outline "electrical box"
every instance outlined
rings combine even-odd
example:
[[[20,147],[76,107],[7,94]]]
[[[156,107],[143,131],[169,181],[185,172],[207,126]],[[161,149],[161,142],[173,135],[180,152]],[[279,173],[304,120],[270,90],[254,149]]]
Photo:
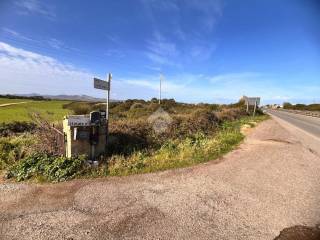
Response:
[[[95,111],[87,115],[70,115],[65,117],[63,123],[63,128],[65,139],[65,157],[71,157],[75,155],[86,155],[92,160],[105,153],[106,148],[107,132],[106,111]]]

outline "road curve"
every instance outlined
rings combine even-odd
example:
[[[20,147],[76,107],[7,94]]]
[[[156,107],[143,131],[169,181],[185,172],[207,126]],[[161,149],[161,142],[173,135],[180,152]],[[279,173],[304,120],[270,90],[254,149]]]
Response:
[[[28,102],[17,102],[15,103],[10,103],[0,104],[0,107],[5,107],[13,105],[17,105],[26,103]]]
[[[275,116],[299,128],[319,138],[320,138],[320,118],[319,118],[308,116],[292,113],[279,110],[268,110],[267,112],[270,114]]]
[[[109,177],[101,179],[78,180],[57,184],[0,184],[0,240],[15,239],[87,239],[198,239],[241,240],[273,240],[283,229],[296,225],[314,226],[320,222],[320,157],[301,144],[300,139],[294,136],[274,120],[270,119],[260,124],[250,132],[243,144],[220,160],[185,168],[156,173],[136,175],[125,177]]]

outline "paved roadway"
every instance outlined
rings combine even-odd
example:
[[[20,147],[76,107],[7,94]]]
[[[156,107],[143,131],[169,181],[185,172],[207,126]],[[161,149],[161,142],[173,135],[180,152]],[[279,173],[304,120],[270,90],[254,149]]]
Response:
[[[320,118],[291,113],[279,110],[268,110],[267,112],[297,127],[319,138],[320,138]]]

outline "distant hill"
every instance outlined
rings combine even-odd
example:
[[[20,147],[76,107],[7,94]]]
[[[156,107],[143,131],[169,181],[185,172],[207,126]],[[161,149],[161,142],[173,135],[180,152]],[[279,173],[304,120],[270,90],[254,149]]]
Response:
[[[30,93],[32,94],[13,94],[12,96],[31,97],[42,97],[46,99],[64,100],[81,101],[100,102],[105,102],[106,100],[107,99],[100,98],[96,98],[91,96],[85,95],[43,95],[35,93]],[[117,100],[109,100],[112,101],[119,101]]]

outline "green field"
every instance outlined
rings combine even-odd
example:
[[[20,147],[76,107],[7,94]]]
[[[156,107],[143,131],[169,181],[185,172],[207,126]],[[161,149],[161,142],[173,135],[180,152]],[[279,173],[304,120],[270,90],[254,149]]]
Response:
[[[29,102],[33,100],[25,99],[14,99],[4,98],[0,98],[0,105],[5,104],[12,103],[25,102]]]
[[[9,106],[0,107],[0,123],[6,123],[14,121],[31,121],[31,113],[39,113],[41,116],[50,121],[57,121],[62,120],[64,116],[70,112],[70,110],[62,108],[64,104],[71,102],[69,101],[54,100],[50,101],[33,101],[26,99],[10,99],[2,98],[0,100],[0,104],[19,102],[28,102],[26,103]]]

